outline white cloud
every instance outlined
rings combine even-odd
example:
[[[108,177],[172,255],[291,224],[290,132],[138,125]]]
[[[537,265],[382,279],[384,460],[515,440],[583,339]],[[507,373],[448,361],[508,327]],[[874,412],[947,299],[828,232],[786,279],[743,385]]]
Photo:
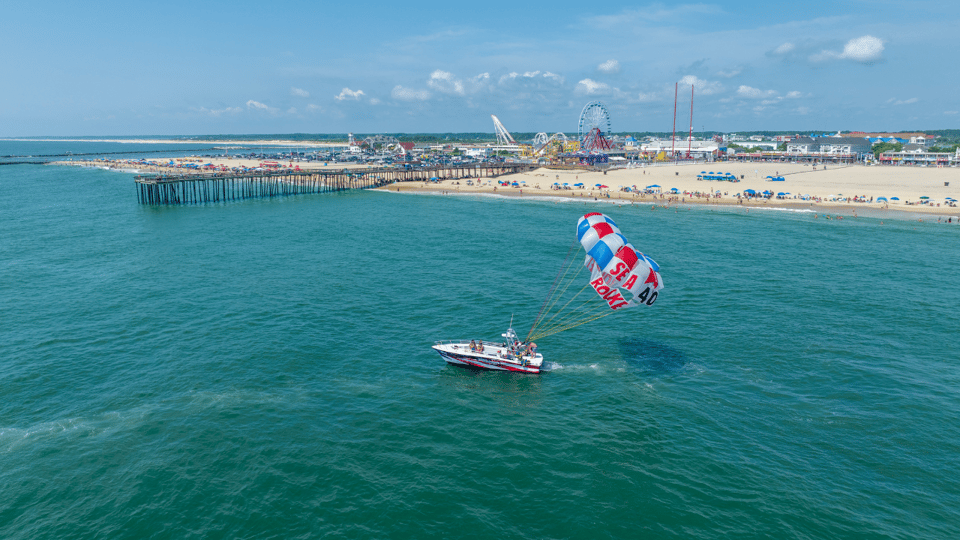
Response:
[[[562,82],[562,78],[558,75],[548,72],[542,72],[538,70],[536,71],[529,71],[522,73],[512,72],[508,74],[504,75],[499,78],[499,84],[503,84],[507,82],[519,79],[529,79],[531,80],[540,77]]]
[[[212,116],[218,117],[225,114],[235,114],[241,112],[243,109],[239,107],[228,107],[221,109],[208,109],[204,107],[199,107],[198,111],[202,113],[208,114]]]
[[[297,109],[294,107],[290,107],[287,111],[288,114],[297,114]]]
[[[892,98],[886,101],[889,104],[897,105],[912,104],[918,102],[918,98],[914,97],[915,98],[911,98],[904,100],[899,100],[895,98]]]
[[[795,99],[799,98],[804,97],[803,93],[799,91],[791,91],[787,93],[785,97],[789,99]]]
[[[586,95],[601,93],[605,93],[609,91],[610,87],[608,84],[595,81],[588,78],[579,81],[574,91],[579,94],[588,94]]]
[[[681,86],[694,86],[698,93],[705,95],[710,95],[715,94],[723,90],[724,88],[722,84],[716,81],[707,81],[699,78],[693,75],[688,75],[681,78],[679,82]]]
[[[949,115],[957,115],[960,111],[944,111],[944,113],[942,114]]]
[[[811,109],[808,107],[799,107],[794,110],[795,113],[802,115],[806,115],[810,113]]]
[[[619,73],[620,69],[620,65],[618,61],[614,59],[610,59],[598,65],[597,68],[600,71],[606,73]]]
[[[310,93],[305,90],[299,88],[293,87],[292,86],[290,92],[292,96],[305,97],[309,97]]]
[[[308,104],[306,108],[308,112],[316,113],[317,112],[322,112],[323,108],[317,105],[313,104]]]
[[[371,98],[368,102],[372,105],[377,105],[381,103],[381,100],[377,98]]]
[[[342,89],[339,95],[338,95],[333,98],[339,101],[350,100],[358,100],[366,94],[362,90],[358,90],[354,91],[346,87]]]
[[[831,51],[825,50],[810,57],[812,61],[818,62],[836,59],[843,59],[850,60],[862,63],[872,63],[880,60],[884,48],[884,44],[882,40],[872,36],[866,35],[858,38],[852,39],[846,43],[842,52]]]
[[[248,109],[253,109],[270,110],[271,108],[263,103],[252,100],[247,100],[249,101],[245,103]]]
[[[392,98],[408,101],[423,101],[428,99],[431,97],[431,93],[426,90],[416,90],[397,85],[392,89],[391,94]]]
[[[777,47],[774,51],[775,54],[785,54],[790,52],[795,49],[795,45],[791,43],[787,42]]]
[[[758,99],[764,99],[774,97],[778,94],[773,90],[762,90],[744,85],[740,85],[737,91],[737,95],[745,98]]]
[[[427,82],[428,86],[433,89],[444,93],[460,95],[465,95],[465,89],[462,81],[456,79],[452,73],[439,70],[435,70],[430,76]]]
[[[473,77],[464,79],[457,78],[454,74],[441,70],[435,70],[430,76],[426,84],[432,89],[442,93],[463,96],[477,92],[483,89],[489,83],[490,77],[489,73],[482,73]]]
[[[737,67],[728,71],[721,71],[717,72],[717,75],[724,78],[731,78],[738,75],[742,72],[742,68]]]

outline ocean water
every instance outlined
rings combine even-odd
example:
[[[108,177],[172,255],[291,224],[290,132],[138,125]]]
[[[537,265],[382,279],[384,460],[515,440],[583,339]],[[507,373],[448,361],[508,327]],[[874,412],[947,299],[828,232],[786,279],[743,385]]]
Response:
[[[910,538],[960,537],[960,345],[959,225],[860,218],[825,221],[803,213],[692,208],[671,209],[484,197],[361,192],[178,207],[138,206],[130,173],[46,166],[1,166],[0,188],[0,538]],[[446,365],[429,346],[437,339],[497,338],[510,321],[524,335],[573,239],[577,217],[598,209],[613,217],[631,241],[658,261],[666,286],[654,307],[633,309],[539,341],[551,371],[538,376],[473,371]]]

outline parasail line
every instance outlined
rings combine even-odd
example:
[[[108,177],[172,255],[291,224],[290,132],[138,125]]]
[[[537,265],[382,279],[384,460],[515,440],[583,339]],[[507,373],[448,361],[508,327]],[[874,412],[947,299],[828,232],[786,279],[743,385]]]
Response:
[[[571,267],[571,256],[575,249],[579,247],[579,242],[574,241],[568,250],[567,255],[551,286],[537,315],[531,328],[531,333],[539,323],[546,307],[549,313],[547,306],[554,294],[558,286],[563,280]],[[549,306],[552,308],[553,304]]]
[[[593,305],[593,298],[587,300],[582,304],[566,314],[562,318],[551,325],[541,330],[541,332],[550,332],[555,329],[564,327],[576,323],[582,319],[590,318],[596,311],[609,307],[604,304]]]
[[[575,274],[568,280],[567,280],[565,275],[561,282],[563,286],[562,290],[558,293],[553,294],[552,302],[546,310],[542,317],[539,317],[531,329],[531,333],[536,328],[542,323],[544,318],[551,313],[557,302],[559,302],[564,296],[571,285],[576,282],[579,275],[583,269],[582,265]],[[555,314],[544,324],[548,324],[567,306],[563,306]],[[572,266],[572,265],[567,268],[566,274]],[[574,264],[576,263],[576,259],[574,259]]]
[[[586,290],[589,285],[589,282],[562,306],[554,312],[550,319],[543,323],[546,326],[551,326],[556,318],[561,315],[568,306],[582,293]],[[562,293],[557,297],[558,302],[562,298],[566,291],[566,287]],[[579,270],[570,283],[571,285],[579,274]],[[567,288],[570,288],[568,283]]]
[[[539,330],[542,332],[547,332],[573,323],[580,319],[589,317],[593,313],[606,307],[604,304],[594,305],[592,299],[588,299],[575,308],[565,313],[560,319],[549,325]]]
[[[605,313],[572,325],[554,331],[549,333],[543,333],[533,337],[532,339],[541,339],[548,336],[568,330],[604,317],[617,313],[616,311],[612,311]]]

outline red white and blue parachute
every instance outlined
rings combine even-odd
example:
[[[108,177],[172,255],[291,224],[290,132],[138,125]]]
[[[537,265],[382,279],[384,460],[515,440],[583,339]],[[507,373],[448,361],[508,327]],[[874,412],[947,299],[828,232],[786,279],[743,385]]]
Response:
[[[572,243],[571,248],[532,325],[526,341],[538,339],[568,330],[641,304],[654,305],[664,284],[657,263],[630,244],[612,219],[602,213],[589,213],[579,219],[577,225],[577,241]],[[585,269],[591,274],[586,285],[581,279]],[[582,265],[578,254],[581,247],[587,253]],[[596,295],[588,290],[591,286]]]
[[[615,222],[604,214],[598,213],[589,213],[580,218],[577,225],[577,238],[586,253],[585,266],[591,272],[590,285],[607,303],[612,310],[617,310],[642,305],[653,305],[663,287],[663,283],[657,263],[634,247],[621,233]]]

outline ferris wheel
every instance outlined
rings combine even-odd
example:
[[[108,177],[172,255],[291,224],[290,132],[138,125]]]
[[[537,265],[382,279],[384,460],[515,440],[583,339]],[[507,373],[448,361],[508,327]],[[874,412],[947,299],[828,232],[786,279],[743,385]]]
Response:
[[[582,148],[586,150],[595,150],[610,149],[610,143],[606,140],[605,135],[610,133],[610,116],[605,106],[600,101],[591,101],[585,105],[581,113],[579,121],[578,133]]]
[[[600,101],[591,101],[585,105],[580,115],[578,133],[580,140],[582,139],[595,129],[599,129],[601,133],[610,133],[610,116],[605,106]]]

